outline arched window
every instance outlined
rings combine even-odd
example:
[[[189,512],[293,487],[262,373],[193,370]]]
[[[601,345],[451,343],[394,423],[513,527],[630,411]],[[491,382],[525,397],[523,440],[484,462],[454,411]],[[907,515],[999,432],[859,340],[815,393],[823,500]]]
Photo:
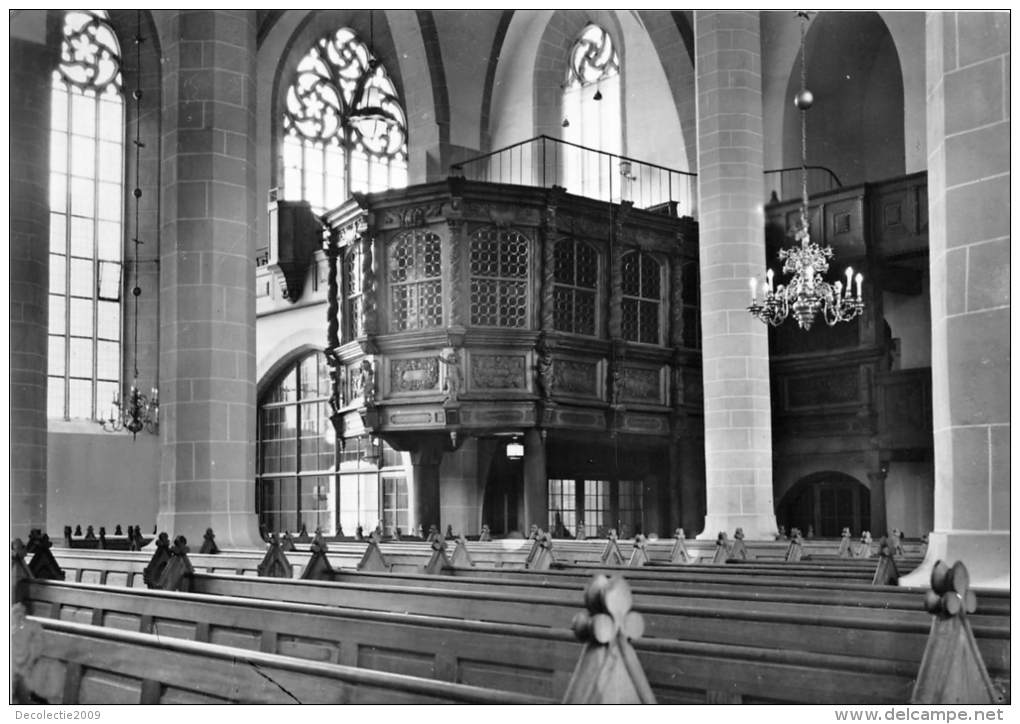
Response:
[[[317,213],[336,206],[348,198],[351,192],[368,192],[407,186],[407,123],[396,90],[384,67],[350,28],[342,28],[317,41],[298,64],[295,76],[287,92],[283,121],[283,194],[286,199],[308,201]]]
[[[393,238],[388,249],[388,279],[390,295],[391,332],[442,326],[441,242],[439,236],[433,232],[418,230],[403,233]]]
[[[289,365],[262,395],[258,409],[256,495],[259,524],[269,531],[299,531],[303,524],[310,535],[319,527],[325,536],[354,535],[356,526],[362,525],[366,535],[380,522],[386,534],[394,536],[398,527],[405,533],[410,531],[410,496],[409,455],[394,450],[383,441],[364,436],[347,439],[343,447],[337,448],[333,424],[329,421],[331,385],[326,357],[320,352],[311,352]]]
[[[257,492],[260,522],[271,531],[298,531],[303,522],[310,534],[319,526],[325,535],[334,535],[337,506],[336,476],[337,454],[328,401],[331,389],[326,360],[322,353],[315,352],[297,361],[288,368],[262,398],[258,411]]]
[[[597,250],[588,243],[569,239],[563,239],[555,243],[554,254],[554,287],[553,292],[554,330],[592,336],[597,335],[597,291],[599,271],[599,255]]]
[[[624,255],[622,262],[622,335],[625,340],[651,344],[661,344],[662,272],[662,265],[650,254],[634,251]]]
[[[611,154],[621,154],[621,114],[620,59],[611,37],[607,31],[597,25],[589,24],[581,33],[570,49],[563,95],[564,128],[563,139],[572,143]],[[564,150],[564,172],[567,189],[572,193],[605,200],[620,196],[619,182],[614,180],[612,174],[619,172],[608,157],[578,149]]]
[[[113,399],[119,387],[120,372],[123,181],[124,169],[124,111],[119,44],[104,11],[70,11],[64,16],[60,61],[52,76],[51,95],[50,178],[50,240],[48,416],[69,419],[95,419],[101,416],[97,403]]]
[[[518,231],[493,227],[486,227],[476,230],[471,238],[469,251],[470,273],[471,325],[476,326],[515,328],[527,328],[529,324],[529,239]]]

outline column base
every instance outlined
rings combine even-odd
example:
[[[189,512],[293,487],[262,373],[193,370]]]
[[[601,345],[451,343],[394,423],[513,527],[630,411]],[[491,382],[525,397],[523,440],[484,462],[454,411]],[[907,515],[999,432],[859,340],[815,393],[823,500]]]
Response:
[[[930,588],[931,571],[937,561],[941,560],[950,565],[962,560],[969,573],[971,587],[1004,590],[1010,590],[1010,535],[1009,531],[966,531],[931,532],[925,558],[919,567],[899,580],[899,586]]]
[[[738,514],[730,515],[718,515],[708,514],[705,519],[704,531],[697,536],[697,540],[715,540],[721,530],[725,532],[729,538],[733,539],[736,528],[741,527],[747,540],[774,540],[778,529],[774,514],[742,515]]]
[[[184,534],[191,552],[197,553],[202,545],[206,529],[212,528],[217,546],[221,549],[250,549],[265,550],[265,543],[259,534],[257,516],[253,513],[160,513],[157,517],[157,531],[167,533],[171,541],[177,536]],[[291,531],[295,536],[298,531]]]

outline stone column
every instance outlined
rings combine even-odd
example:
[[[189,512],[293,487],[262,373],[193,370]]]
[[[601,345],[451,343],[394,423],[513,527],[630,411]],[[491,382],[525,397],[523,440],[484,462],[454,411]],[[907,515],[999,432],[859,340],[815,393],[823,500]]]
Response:
[[[520,523],[522,531],[529,531],[532,524],[537,524],[543,531],[549,528],[547,505],[547,486],[545,445],[538,428],[532,428],[525,431],[524,442],[525,452],[523,462],[523,490],[524,520]]]
[[[426,438],[417,449],[411,452],[413,485],[414,491],[414,515],[411,524],[413,530],[420,524],[427,535],[430,525],[435,525],[442,534],[446,530],[441,524],[440,487],[440,466],[443,456],[442,440]]]
[[[868,476],[870,484],[870,531],[874,539],[878,540],[889,533],[887,519],[886,488],[887,469],[882,469],[877,472],[869,472]]]
[[[46,529],[47,452],[48,293],[49,287],[49,168],[50,74],[54,68],[55,54],[46,46],[12,36],[11,41],[11,108],[16,109],[10,116],[10,370],[10,535],[25,540],[31,528]]]
[[[1006,12],[955,13],[932,12],[927,15],[927,128],[930,274],[931,283],[933,420],[935,459],[934,524],[924,565],[899,581],[904,585],[930,585],[930,570],[936,560],[965,562],[974,586],[1009,588],[1010,570],[1010,380],[1010,17]]]
[[[161,256],[161,456],[158,528],[173,535],[184,534],[194,550],[207,526],[214,528],[220,548],[261,545],[255,514],[254,486],[256,390],[254,272],[256,216],[263,211],[255,195],[255,92],[256,12],[190,10],[155,14],[163,43],[163,214]]]
[[[732,535],[735,528],[741,526],[749,539],[770,539],[776,531],[772,491],[772,453],[768,342],[765,326],[746,311],[749,301],[748,279],[765,272],[763,150],[760,29],[758,12],[695,12],[697,88],[701,301],[705,403],[705,442],[707,513],[704,537],[713,539],[720,530]]]

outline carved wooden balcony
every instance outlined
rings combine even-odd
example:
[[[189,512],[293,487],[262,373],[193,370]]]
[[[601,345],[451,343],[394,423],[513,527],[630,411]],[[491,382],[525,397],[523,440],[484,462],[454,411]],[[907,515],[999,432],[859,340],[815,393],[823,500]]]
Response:
[[[402,435],[436,432],[448,435],[453,446],[462,435],[540,428],[661,436],[691,429],[687,416],[701,416],[701,382],[697,298],[697,230],[694,222],[566,194],[563,190],[451,180],[356,197],[325,215],[324,247],[328,263],[327,357],[333,369],[333,419],[339,435],[382,434],[399,446]]]

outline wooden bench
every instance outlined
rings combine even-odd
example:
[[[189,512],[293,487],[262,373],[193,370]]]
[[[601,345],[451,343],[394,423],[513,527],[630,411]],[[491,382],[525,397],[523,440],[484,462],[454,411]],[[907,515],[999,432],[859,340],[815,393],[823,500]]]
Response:
[[[42,654],[25,669],[22,693],[32,681],[31,696],[51,704],[212,704],[216,703],[321,704],[471,703],[476,704],[528,704],[553,702],[534,696],[259,652],[221,645],[29,616],[23,622],[39,627],[37,637]]]
[[[157,634],[164,638],[179,638],[338,663],[459,682],[561,699],[582,648],[570,631],[523,624],[500,624],[369,610],[154,591],[134,591],[82,584],[32,581],[28,588],[29,605],[40,615]],[[752,702],[777,701],[789,703],[891,703],[907,701],[917,665],[901,662],[877,662],[853,656],[812,654],[738,645],[719,645],[693,641],[641,638],[632,642],[659,703]],[[581,595],[575,591],[574,613]]]

